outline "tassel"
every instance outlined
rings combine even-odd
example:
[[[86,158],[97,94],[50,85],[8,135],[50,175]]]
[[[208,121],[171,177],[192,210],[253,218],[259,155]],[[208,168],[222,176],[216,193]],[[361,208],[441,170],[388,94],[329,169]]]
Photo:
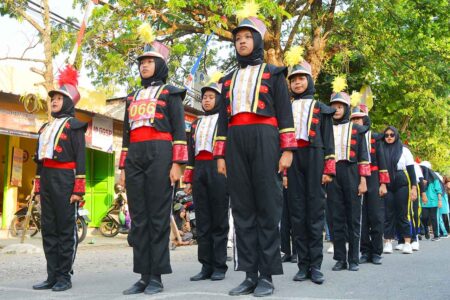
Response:
[[[145,44],[150,44],[155,40],[155,36],[151,27],[150,24],[146,23],[142,23],[137,29],[138,34],[142,42],[147,43]]]
[[[285,60],[286,65],[292,67],[303,62],[304,59],[303,58],[304,48],[300,46],[294,46],[285,53],[284,62]]]
[[[249,17],[257,17],[259,9],[259,4],[256,3],[252,0],[253,1],[246,2],[241,9],[236,12],[236,16],[239,21]]]
[[[78,84],[78,77],[79,75],[77,70],[72,66],[68,64],[63,70],[60,70],[60,73],[58,79],[58,83],[60,87],[66,84],[71,84],[69,85],[77,86]]]
[[[341,92],[345,90],[347,86],[347,83],[345,75],[341,75],[336,77],[335,78],[332,83],[333,87],[333,92],[337,93]]]

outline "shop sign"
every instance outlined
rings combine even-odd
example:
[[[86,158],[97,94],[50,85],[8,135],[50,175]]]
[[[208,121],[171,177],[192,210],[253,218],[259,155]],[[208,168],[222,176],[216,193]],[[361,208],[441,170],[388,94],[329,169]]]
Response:
[[[107,118],[96,116],[94,116],[92,120],[89,124],[88,130],[86,133],[86,143],[89,148],[96,149],[104,152],[113,153],[113,121],[111,118]]]

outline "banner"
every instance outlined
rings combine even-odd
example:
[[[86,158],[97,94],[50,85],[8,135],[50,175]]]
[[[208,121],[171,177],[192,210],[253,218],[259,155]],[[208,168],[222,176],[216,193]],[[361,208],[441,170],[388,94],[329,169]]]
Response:
[[[203,55],[205,51],[207,46],[213,35],[213,33],[211,33],[208,37],[205,44],[202,49],[196,60],[196,61],[191,69],[190,73],[186,79],[185,80],[184,84],[186,89],[191,90],[193,86],[193,82],[195,77],[195,75],[198,69]]]
[[[22,180],[23,162],[24,154],[23,150],[19,148],[13,147],[12,159],[11,174],[10,185],[12,186],[21,187],[22,185]]]

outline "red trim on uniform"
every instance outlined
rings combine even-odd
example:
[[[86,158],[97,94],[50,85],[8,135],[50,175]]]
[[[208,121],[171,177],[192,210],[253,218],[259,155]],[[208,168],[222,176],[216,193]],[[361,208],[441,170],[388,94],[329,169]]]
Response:
[[[275,127],[278,127],[278,123],[276,118],[274,117],[268,117],[259,115],[252,113],[239,113],[231,118],[231,120],[229,124],[229,127],[234,126],[249,125],[258,124],[262,124],[271,125]]]
[[[73,189],[73,193],[82,194],[86,193],[85,192],[86,179],[84,178],[76,178],[75,180],[75,184]]]
[[[216,141],[214,146],[213,155],[215,157],[223,157],[225,156],[226,142],[224,141]]]
[[[165,101],[159,100],[157,100],[157,105],[164,107],[167,105]]]
[[[336,164],[335,159],[327,159],[329,160],[325,160],[324,165],[324,169],[323,174],[328,175],[335,175],[336,173]]]
[[[320,113],[320,108],[314,108],[313,111],[314,114],[316,114]]]
[[[375,143],[375,139],[371,138],[370,143],[371,141],[371,144]]]
[[[155,118],[158,119],[163,119],[164,118],[164,114],[160,113],[155,113]]]
[[[130,135],[130,142],[132,143],[145,141],[156,140],[161,140],[172,141],[172,137],[171,133],[167,132],[161,132],[152,127],[144,126],[131,130]]]
[[[161,92],[162,95],[166,95],[169,94],[169,90],[165,89]]]
[[[351,150],[350,153],[350,157],[355,157],[356,155],[356,153],[355,152]]]
[[[55,148],[55,151],[59,153],[61,153],[63,150],[64,149],[60,146],[58,144]]]
[[[76,162],[62,162],[50,159],[44,159],[43,162],[43,166],[47,168],[66,169],[75,169],[76,167]]]
[[[319,123],[319,119],[317,118],[312,118],[312,120],[311,120],[313,124],[318,124]]]
[[[229,87],[231,84],[231,80],[226,80],[224,83],[224,85],[225,87]]]
[[[378,171],[379,170],[378,166],[370,165],[370,170],[373,171]]]
[[[174,144],[173,147],[173,153],[172,158],[173,162],[187,162],[188,158],[188,152],[187,145],[185,144]]]
[[[371,154],[374,154],[376,150],[374,150],[376,149],[372,147],[370,151]]]
[[[293,132],[286,132],[280,134],[280,147],[281,149],[292,148],[296,148],[297,146],[297,141],[295,137],[295,133]]]
[[[268,93],[269,89],[267,86],[261,85],[260,88],[260,93]]]
[[[357,134],[357,130],[356,129],[352,129],[352,135],[353,135]]]
[[[60,138],[62,140],[67,140],[67,135],[65,133],[61,133]]]
[[[271,78],[271,73],[269,72],[265,72],[264,74],[263,72],[262,79],[265,79],[266,80]]]
[[[213,153],[209,152],[210,151],[202,150],[204,151],[200,151],[195,157],[195,160],[213,160],[214,158]]]
[[[390,182],[390,177],[388,172],[379,172],[379,179],[380,183],[389,184]]]
[[[69,122],[66,122],[65,127],[68,129],[70,129],[71,126]]]
[[[316,136],[316,132],[314,130],[310,130],[309,133],[309,134],[311,137],[315,137]]]
[[[128,95],[127,100],[130,101],[134,100],[134,96],[129,96]]]
[[[40,178],[35,178],[34,182],[35,186],[35,190],[34,190],[36,194],[40,193],[41,186],[40,182]]]
[[[193,169],[185,169],[183,176],[183,181],[186,183],[192,183],[193,179],[193,175],[194,171]]]
[[[230,91],[227,91],[226,96],[226,98],[230,98]]]
[[[310,146],[311,143],[309,141],[305,141],[305,140],[300,139],[298,140],[297,141],[297,147],[300,148],[304,148]]]
[[[358,142],[354,139],[351,139],[351,145],[356,145],[357,143]]]
[[[119,164],[119,168],[121,169],[125,168],[125,162],[127,155],[128,151],[126,151],[122,150],[120,156]]]
[[[371,175],[370,166],[369,164],[359,164],[358,167],[359,175],[362,176],[369,176]]]
[[[263,109],[267,106],[266,105],[262,100],[259,100],[258,103],[258,108]]]
[[[231,107],[229,104],[227,107],[227,113],[230,114],[231,114]]]

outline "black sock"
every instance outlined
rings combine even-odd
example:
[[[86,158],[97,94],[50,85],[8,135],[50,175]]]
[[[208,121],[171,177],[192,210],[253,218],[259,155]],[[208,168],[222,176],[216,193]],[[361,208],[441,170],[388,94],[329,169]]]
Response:
[[[269,281],[270,282],[272,282],[272,276],[270,275],[261,274],[260,278],[263,279],[265,279]]]
[[[246,272],[246,279],[249,278],[254,282],[256,282],[258,277],[258,273],[257,272],[253,273],[255,272]]]
[[[141,280],[146,283],[148,283],[150,279],[150,275],[148,274],[141,274]]]
[[[152,274],[150,277],[151,280],[154,280],[159,282],[159,283],[163,282],[161,280],[161,275],[159,274]]]

